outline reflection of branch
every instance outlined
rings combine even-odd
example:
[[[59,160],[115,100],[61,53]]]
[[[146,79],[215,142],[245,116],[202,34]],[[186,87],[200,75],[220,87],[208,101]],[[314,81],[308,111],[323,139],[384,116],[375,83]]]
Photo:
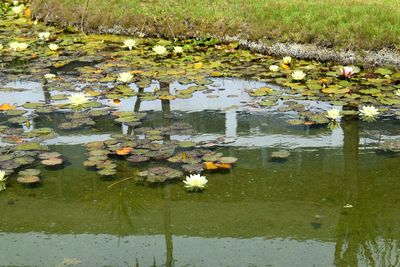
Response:
[[[85,3],[81,19],[81,23],[80,25],[82,33],[84,33],[85,35],[84,28],[84,20],[88,6],[89,2],[89,0],[86,0]]]
[[[166,265],[167,267],[171,267],[174,265],[173,262],[173,243],[171,227],[171,209],[170,204],[171,194],[170,187],[165,185],[164,190],[164,228],[165,234],[166,250]]]
[[[140,110],[141,102],[141,98],[140,94],[144,92],[144,88],[139,88],[138,91],[137,97],[136,101],[134,105],[134,112],[139,112]]]
[[[170,125],[170,117],[171,113],[170,100],[161,100],[162,107],[163,123],[163,127],[169,127]],[[167,91],[169,94],[170,90],[170,87],[169,83],[161,82],[160,83],[160,90],[163,91]],[[165,142],[166,141],[170,140],[170,135],[165,135],[164,138]]]
[[[357,119],[351,116],[347,116],[342,118],[341,127],[343,130],[343,150],[344,173],[342,183],[344,193],[343,198],[344,204],[352,204],[358,209],[360,208],[361,204],[359,201],[359,194],[358,161],[359,139],[359,127]],[[335,248],[335,264],[339,266],[345,265],[352,266],[357,266],[358,259],[357,258],[359,247],[359,242],[357,233],[359,229],[360,224],[359,220],[360,216],[356,210],[351,210],[347,213],[341,215],[337,226],[337,238]],[[345,109],[352,109],[352,107],[348,107]]]
[[[128,177],[121,180],[115,182],[110,185],[109,184],[107,188],[109,189],[115,185],[119,184],[128,180],[132,180],[131,179],[135,178],[135,176],[130,176],[132,177]]]
[[[137,97],[135,102],[133,111],[135,112],[139,112],[140,111],[141,103],[141,98],[140,94],[144,92],[144,88],[138,88],[138,92]],[[133,131],[133,127],[132,126],[128,126],[127,134],[130,135],[131,135]]]

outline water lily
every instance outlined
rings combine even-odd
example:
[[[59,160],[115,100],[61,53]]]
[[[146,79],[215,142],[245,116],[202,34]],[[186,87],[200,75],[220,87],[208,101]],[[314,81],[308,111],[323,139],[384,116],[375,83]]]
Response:
[[[201,176],[200,174],[191,174],[190,176],[186,176],[186,180],[182,181],[185,183],[185,188],[190,191],[202,190],[205,188],[208,181],[205,176]]]
[[[341,69],[341,73],[343,77],[348,78],[353,74],[353,68],[351,67],[345,66],[347,67],[345,67]]]
[[[174,49],[174,53],[179,54],[183,52],[183,48],[179,46],[175,46]]]
[[[29,45],[26,43],[15,42],[11,42],[10,41],[9,46],[13,51],[22,51],[27,49]]]
[[[89,99],[86,94],[82,93],[75,93],[77,94],[73,94],[69,97],[68,98],[71,104],[75,107],[79,107],[88,102],[89,100]]]
[[[155,45],[157,46],[154,46],[152,50],[158,55],[162,55],[166,53],[167,51],[167,49],[163,46],[159,45]]]
[[[395,92],[396,97],[397,96],[400,96],[400,89],[397,89]]]
[[[333,109],[328,110],[326,116],[328,119],[333,120],[337,120],[341,118],[340,111],[340,110],[336,108],[331,108]]]
[[[275,65],[271,65],[269,68],[270,71],[275,72],[279,71],[280,67],[279,69],[279,66]]]
[[[57,51],[59,48],[60,47],[56,44],[51,44],[48,46],[50,50],[55,51]]]
[[[128,83],[133,79],[133,75],[131,73],[127,72],[122,72],[124,73],[120,73],[117,80],[123,83]]]
[[[135,40],[131,39],[126,39],[124,42],[124,47],[128,47],[129,50],[133,50],[131,49],[137,45],[137,42]]]
[[[4,49],[3,48],[3,45],[1,43],[0,45],[0,50]]]
[[[292,60],[293,59],[289,56],[285,56],[287,57],[283,57],[283,63],[287,65],[291,64]]]
[[[42,32],[38,33],[38,35],[39,39],[47,41],[48,39],[49,41],[50,33],[51,32]]]
[[[45,74],[44,77],[44,78],[48,80],[53,79],[57,76],[55,74],[47,73],[49,74]]]
[[[371,121],[375,120],[379,113],[378,109],[373,106],[363,106],[360,111],[360,114],[363,119],[367,121]]]
[[[299,70],[295,70],[297,71],[293,71],[292,75],[291,75],[294,80],[302,80],[304,79],[306,75],[303,71]]]
[[[22,4],[17,6],[12,7],[12,11],[16,14],[20,14],[20,13],[24,12],[25,8],[25,5]]]
[[[5,178],[5,171],[1,170],[0,171],[0,191],[2,191],[6,189],[6,182],[7,178]]]

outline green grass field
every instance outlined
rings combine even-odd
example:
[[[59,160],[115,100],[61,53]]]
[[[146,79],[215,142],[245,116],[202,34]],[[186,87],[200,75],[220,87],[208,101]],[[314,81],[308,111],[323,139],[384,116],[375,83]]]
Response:
[[[356,49],[377,49],[385,47],[396,48],[400,43],[400,0],[288,0],[284,1],[268,0],[133,0],[89,0],[85,23],[87,29],[95,29],[99,26],[106,26],[111,27],[117,24],[126,27],[136,27],[144,32],[154,34],[158,33],[165,37],[188,36],[204,36],[208,34],[225,35],[238,35],[245,39],[256,40],[262,40],[266,42],[284,42],[313,43],[329,47]],[[85,0],[33,0],[32,7],[34,14],[57,16],[62,22],[73,23],[80,23]]]

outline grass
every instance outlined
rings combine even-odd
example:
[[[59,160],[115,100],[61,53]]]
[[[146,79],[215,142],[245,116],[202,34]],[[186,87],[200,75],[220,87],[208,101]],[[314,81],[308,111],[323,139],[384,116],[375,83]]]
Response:
[[[129,28],[134,27],[147,33],[158,34],[167,38],[180,36],[237,35],[245,39],[278,42],[312,43],[328,47],[334,47],[357,50],[364,49],[397,48],[400,43],[400,0],[288,0],[284,1],[268,0],[116,0],[90,0],[84,22],[87,29],[96,29],[100,26],[111,27],[118,25]],[[86,0],[32,0],[32,7],[34,14],[47,15],[64,23],[80,23]]]

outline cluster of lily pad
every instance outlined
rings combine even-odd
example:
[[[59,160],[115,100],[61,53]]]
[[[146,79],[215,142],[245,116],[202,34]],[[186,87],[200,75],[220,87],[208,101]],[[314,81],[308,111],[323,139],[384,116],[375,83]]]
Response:
[[[302,120],[305,125],[314,124],[333,124],[337,121],[344,115],[358,115],[362,120],[369,121],[375,121],[380,115],[387,116],[392,116],[396,115],[400,104],[400,72],[393,74],[393,71],[385,68],[379,68],[371,72],[367,70],[362,72],[360,68],[353,66],[335,67],[333,70],[327,67],[317,68],[319,72],[314,72],[315,66],[310,65],[302,67],[298,62],[297,67],[289,57],[284,57],[281,61],[281,65],[271,65],[269,76],[273,77],[275,83],[282,85],[280,90],[265,87],[249,90],[251,96],[259,98],[258,105],[269,108],[279,106],[283,100],[316,101],[323,100],[330,103],[335,106],[344,106],[348,107],[346,111],[342,111],[336,107],[326,110],[321,110],[312,114],[307,110],[300,110],[299,114],[300,116],[299,125]],[[292,111],[297,109],[286,108],[281,106],[276,110],[281,111]],[[309,69],[310,77],[306,78],[306,72],[299,69]],[[304,112],[308,113],[304,117]]]
[[[6,189],[6,183],[5,176],[11,176],[18,171],[18,175],[17,182],[23,184],[31,185],[32,184],[36,184],[40,182],[39,173],[40,175],[40,170],[31,168],[28,168],[40,164],[47,167],[62,166],[64,160],[59,152],[49,152],[49,148],[36,142],[23,142],[12,146],[4,146],[0,148],[0,191]]]
[[[111,176],[117,174],[118,160],[125,160],[138,167],[144,166],[149,167],[139,172],[137,180],[150,183],[159,183],[182,178],[184,173],[191,174],[197,174],[205,170],[211,171],[225,169],[231,169],[233,164],[238,160],[233,157],[224,157],[222,153],[216,152],[207,147],[216,147],[223,142],[214,141],[200,142],[169,140],[171,135],[194,133],[189,125],[181,123],[177,123],[168,127],[164,127],[156,129],[152,128],[138,128],[134,129],[134,134],[114,134],[110,140],[91,142],[86,145],[88,158],[84,163],[84,166],[96,169],[99,174],[105,176]],[[169,166],[160,166],[150,167],[156,163],[162,163]],[[150,165],[143,163],[151,163]]]

